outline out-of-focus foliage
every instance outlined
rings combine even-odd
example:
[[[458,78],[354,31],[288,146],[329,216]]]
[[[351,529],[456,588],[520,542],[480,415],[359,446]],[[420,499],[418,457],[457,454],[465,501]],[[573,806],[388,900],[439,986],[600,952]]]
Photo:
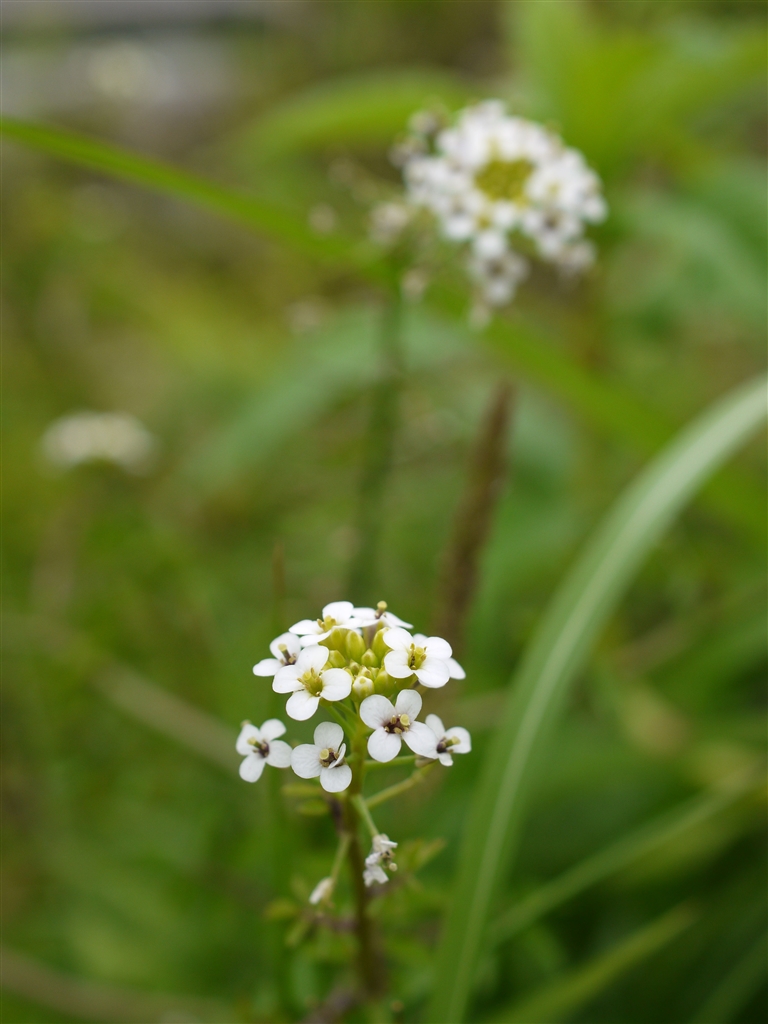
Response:
[[[7,961],[4,1021],[142,1020],[147,993],[174,993],[169,1019],[299,1020],[351,974],[351,936],[297,929],[297,914],[334,853],[331,822],[282,792],[277,771],[252,788],[240,782],[226,746],[240,721],[282,712],[282,702],[249,670],[276,631],[345,592],[371,387],[376,381],[381,298],[374,281],[176,202],[50,160],[7,141],[3,149],[4,247],[4,943],[46,969],[30,980],[28,961]],[[511,374],[519,382],[510,478],[500,499],[467,632],[466,682],[442,691],[434,709],[473,730],[475,753],[379,817],[391,836],[413,843],[402,859],[404,881],[374,907],[385,936],[393,1019],[425,1020],[440,919],[449,901],[460,838],[509,678],[553,591],[598,517],[672,428],[762,366],[765,340],[765,6],[747,3],[378,3],[293,5],[293,18],[57,29],[21,23],[4,27],[6,113],[77,129],[181,165],[285,208],[321,230],[317,240],[364,239],[366,208],[398,184],[386,150],[411,108],[437,99],[453,109],[467,99],[499,94],[517,110],[555,125],[603,175],[612,213],[599,234],[599,267],[581,287],[564,286],[542,272],[522,289],[506,324],[481,337],[435,302],[405,308],[403,332],[406,371],[375,593],[423,627],[437,608],[439,567],[466,478],[466,462],[495,382]],[[756,444],[738,457],[726,503],[698,501],[653,554],[603,636],[543,760],[514,868],[504,876],[498,921],[663,814],[689,823],[567,894],[516,930],[494,925],[481,961],[469,1020],[757,1022],[766,1016],[763,799],[753,780],[764,752],[764,559],[749,523],[761,517],[762,449]],[[132,412],[157,438],[155,462],[140,476],[100,463],[54,472],[40,454],[40,439],[53,419],[81,409]],[[627,396],[627,427],[600,403],[612,388]],[[89,1019],[77,994],[100,983],[107,999]],[[542,347],[542,372],[513,341],[519,335]],[[688,819],[691,799],[711,809]],[[52,970],[81,980],[70,990]]]

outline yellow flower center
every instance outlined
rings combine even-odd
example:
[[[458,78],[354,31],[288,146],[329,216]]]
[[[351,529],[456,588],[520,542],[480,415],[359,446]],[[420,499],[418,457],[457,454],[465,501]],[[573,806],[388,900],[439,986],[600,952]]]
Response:
[[[339,758],[336,752],[329,748],[324,748],[320,751],[319,759],[321,766],[327,768],[329,767]]]
[[[314,669],[310,669],[301,676],[300,681],[303,687],[313,696],[318,696],[322,693],[323,685],[321,677],[316,673]]]
[[[530,161],[523,159],[507,161],[496,158],[487,163],[475,176],[475,185],[490,198],[494,200],[520,201],[524,199],[524,187],[534,168]]]
[[[419,669],[423,664],[427,657],[427,653],[425,649],[412,644],[409,650],[408,657],[408,666],[414,670]]]

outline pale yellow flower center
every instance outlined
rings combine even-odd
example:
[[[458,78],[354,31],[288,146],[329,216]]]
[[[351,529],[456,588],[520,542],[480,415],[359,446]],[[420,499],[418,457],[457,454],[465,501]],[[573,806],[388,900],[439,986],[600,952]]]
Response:
[[[505,200],[518,202],[525,198],[524,193],[524,187],[534,168],[530,161],[523,159],[508,161],[495,158],[488,162],[475,176],[475,185],[492,200]]]

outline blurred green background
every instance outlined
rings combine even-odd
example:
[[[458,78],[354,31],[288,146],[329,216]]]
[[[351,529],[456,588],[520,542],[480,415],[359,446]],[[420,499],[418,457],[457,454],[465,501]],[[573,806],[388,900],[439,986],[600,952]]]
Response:
[[[256,787],[240,782],[231,739],[242,718],[260,722],[283,706],[250,670],[276,632],[347,594],[366,428],[378,371],[382,295],[369,281],[175,201],[3,142],[4,358],[3,1021],[303,1020],[349,972],[350,935],[296,930],[298,909],[333,858],[333,826],[279,791],[286,777],[270,771]],[[606,507],[673,430],[764,364],[766,311],[765,4],[745,2],[472,2],[8,3],[3,4],[3,112],[76,130],[170,162],[289,208],[323,238],[365,239],[369,204],[398,190],[387,150],[413,110],[439,99],[450,108],[491,95],[556,128],[602,175],[610,208],[594,273],[576,287],[537,271],[504,316],[509,329],[481,334],[427,302],[405,306],[402,323],[405,369],[393,465],[383,494],[381,556],[364,603],[382,600],[425,632],[440,610],[440,569],[486,408],[501,380],[517,386],[507,475],[484,551],[461,654],[468,676],[440,704],[445,720],[471,728],[475,752],[377,818],[403,844],[406,881],[374,906],[386,938],[391,1020],[423,1021],[439,929],[469,804],[510,675],[552,592]],[[749,1023],[766,1019],[765,809],[759,785],[765,740],[764,447],[755,441],[685,513],[643,569],[575,688],[534,795],[520,854],[499,898],[499,911],[649,822],[698,800],[699,817],[505,935],[487,944],[470,1020]],[[101,462],[58,471],[45,462],[39,442],[53,420],[81,409],[132,412],[156,438],[156,457],[141,475]],[[685,920],[649,938],[646,928],[683,903]]]

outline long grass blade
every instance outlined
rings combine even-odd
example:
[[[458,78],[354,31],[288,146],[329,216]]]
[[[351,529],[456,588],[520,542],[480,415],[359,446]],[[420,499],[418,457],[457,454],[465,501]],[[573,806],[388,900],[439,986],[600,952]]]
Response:
[[[509,939],[558,906],[592,886],[615,874],[656,850],[676,840],[737,802],[750,787],[749,780],[738,779],[727,791],[696,796],[628,834],[536,889],[493,921],[489,928],[488,941],[493,945]]]
[[[584,965],[551,982],[494,1018],[495,1024],[552,1024],[569,1016],[611,985],[619,977],[659,951],[695,921],[696,913],[689,905],[683,905],[673,909],[651,923],[638,930],[606,952],[595,957]]]
[[[619,498],[556,593],[513,680],[505,713],[491,749],[466,833],[457,880],[439,952],[430,1021],[463,1021],[487,918],[502,863],[508,869],[535,773],[546,748],[549,733],[569,686],[585,662],[595,637],[629,586],[644,557],[706,478],[757,429],[766,417],[766,379],[761,377],[727,394],[682,431],[679,437],[654,459]]]

